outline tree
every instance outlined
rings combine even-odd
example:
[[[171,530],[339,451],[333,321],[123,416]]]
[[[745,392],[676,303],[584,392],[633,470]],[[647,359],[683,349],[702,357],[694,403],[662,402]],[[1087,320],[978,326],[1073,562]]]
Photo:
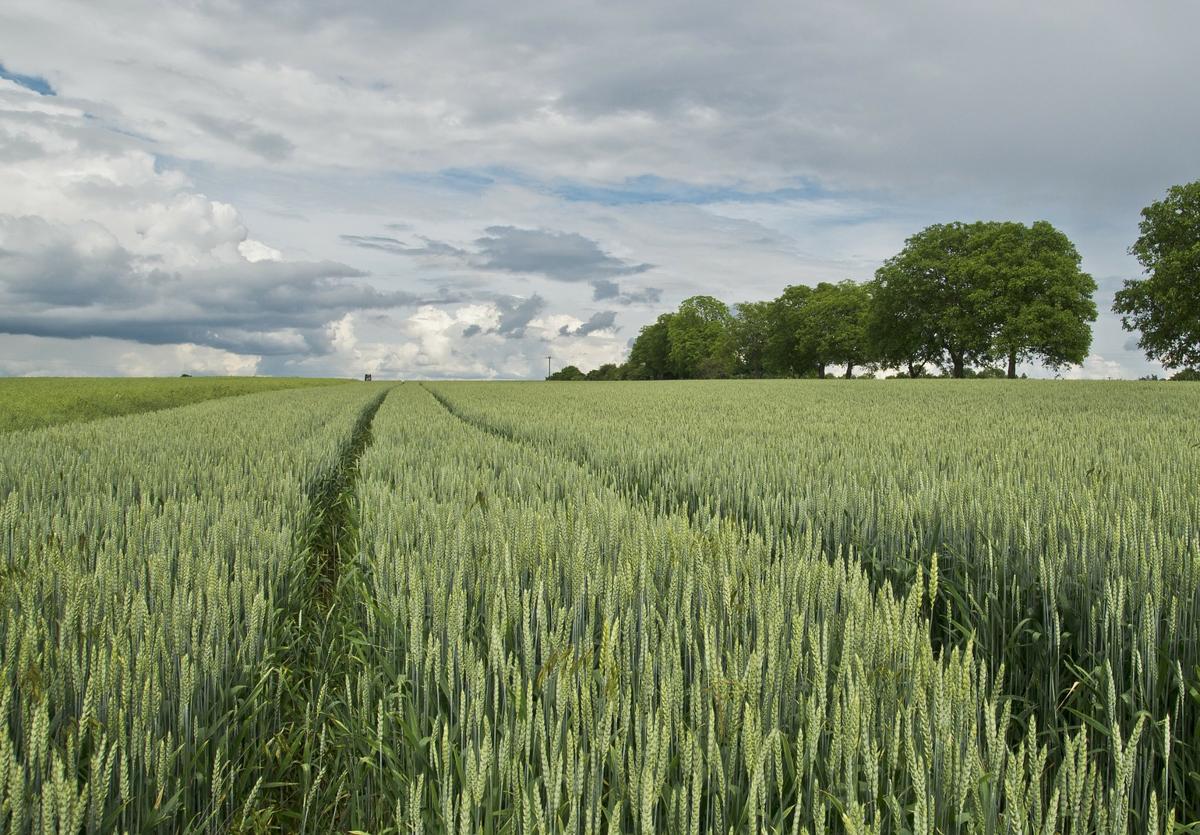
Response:
[[[641,329],[630,350],[630,356],[625,366],[625,378],[633,380],[644,380],[667,379],[673,376],[670,357],[669,325],[675,314],[665,313],[659,316],[655,322]]]
[[[818,377],[824,378],[828,365],[846,365],[845,377],[851,377],[855,366],[868,362],[867,320],[870,303],[870,293],[866,287],[849,280],[836,284],[822,282],[812,291],[802,309],[799,321],[797,340],[815,360]]]
[[[622,368],[614,363],[606,363],[586,373],[585,378],[590,381],[617,381],[622,379]]]
[[[996,326],[992,350],[997,358],[1007,358],[1007,377],[1015,380],[1018,360],[1036,360],[1053,369],[1083,362],[1091,345],[1091,323],[1096,319],[1097,311],[1093,296],[1097,283],[1081,269],[1081,257],[1068,237],[1046,221],[1039,221],[1030,226],[1013,222],[985,224],[976,233],[978,237],[973,247],[980,286],[992,288],[993,307],[988,317]]]
[[[1170,187],[1165,198],[1143,209],[1139,237],[1130,249],[1144,269],[1147,278],[1126,280],[1122,289],[1116,293],[1113,310],[1122,315],[1122,325],[1127,330],[1140,332],[1138,344],[1150,359],[1156,359],[1169,369],[1200,364],[1200,180],[1186,185]]]
[[[815,358],[809,345],[802,343],[799,338],[806,303],[813,293],[812,288],[804,285],[790,285],[785,288],[781,295],[770,303],[768,333],[764,354],[764,372],[771,376],[802,376],[815,368]]]
[[[882,276],[878,271],[871,287],[872,302],[867,315],[867,332],[870,352],[884,368],[900,369],[905,378],[917,378],[925,375],[926,364],[938,362],[941,353],[935,346],[933,312],[916,302],[905,282],[899,281],[894,275]]]
[[[733,332],[739,372],[749,377],[760,378],[767,374],[767,359],[768,345],[772,327],[772,302],[768,301],[738,303],[735,307],[736,313],[733,323]]]
[[[953,377],[963,377],[968,363],[987,363],[991,358],[993,328],[991,321],[992,289],[981,279],[976,250],[984,224],[949,223],[933,225],[909,238],[901,252],[886,261],[877,272],[871,291],[874,302],[870,317],[873,344],[882,360],[894,367],[905,363],[913,373],[927,362],[949,365]]]
[[[554,381],[580,381],[586,379],[584,373],[577,367],[573,365],[567,365],[558,371],[553,373],[547,377],[547,380]]]
[[[713,297],[700,295],[686,299],[669,321],[667,327],[670,365],[677,378],[711,378],[731,376],[736,365],[735,341],[733,335],[733,319],[726,304]]]

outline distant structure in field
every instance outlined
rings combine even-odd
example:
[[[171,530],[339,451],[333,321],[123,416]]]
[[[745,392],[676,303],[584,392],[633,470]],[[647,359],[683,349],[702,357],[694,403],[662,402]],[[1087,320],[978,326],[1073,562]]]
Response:
[[[365,373],[367,374],[364,374],[364,382],[372,382],[373,378],[373,375],[369,373]]]

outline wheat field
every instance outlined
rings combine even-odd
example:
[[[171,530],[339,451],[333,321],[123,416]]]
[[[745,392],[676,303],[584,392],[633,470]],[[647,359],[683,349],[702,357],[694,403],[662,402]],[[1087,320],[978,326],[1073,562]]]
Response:
[[[6,435],[0,453],[1,606],[0,825],[5,832],[904,833],[1156,833],[1200,830],[1200,431],[1194,418],[1200,395],[1187,385],[980,381],[735,381],[662,383],[418,383],[357,385],[257,394],[143,415]]]

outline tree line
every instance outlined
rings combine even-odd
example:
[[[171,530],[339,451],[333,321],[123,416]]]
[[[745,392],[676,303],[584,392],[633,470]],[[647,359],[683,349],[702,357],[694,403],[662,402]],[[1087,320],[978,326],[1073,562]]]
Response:
[[[909,377],[924,376],[933,365],[956,377],[968,376],[970,366],[991,366],[996,360],[1007,359],[1009,376],[1015,376],[1018,361],[1035,358],[1050,366],[1082,361],[1090,345],[1090,322],[1095,319],[1094,280],[1080,269],[1080,256],[1067,237],[1048,223],[977,222],[933,225],[908,239],[903,250],[883,264],[872,281],[788,285],[776,299],[728,304],[710,296],[694,296],[641,330],[625,364],[605,366],[585,376],[569,365],[552,379],[667,379],[741,377],[826,377],[834,372],[850,378],[857,368],[894,368]]]
[[[711,296],[693,296],[640,331],[624,364],[606,364],[586,374],[570,364],[548,378],[560,380],[639,380],[742,377],[851,377],[856,369],[890,369],[905,377],[928,376],[932,367],[950,376],[1016,376],[1019,362],[1034,361],[1053,369],[1084,362],[1091,344],[1091,324],[1097,317],[1095,280],[1082,270],[1080,254],[1066,235],[1045,220],[1028,225],[1014,222],[936,223],[909,238],[899,253],[886,261],[870,281],[788,285],[776,299],[728,304]],[[1113,306],[1127,330],[1137,330],[1147,356],[1173,368],[1200,363],[1200,184],[1170,188],[1167,197],[1142,211],[1141,235],[1130,250],[1146,270],[1147,278],[1126,281]]]

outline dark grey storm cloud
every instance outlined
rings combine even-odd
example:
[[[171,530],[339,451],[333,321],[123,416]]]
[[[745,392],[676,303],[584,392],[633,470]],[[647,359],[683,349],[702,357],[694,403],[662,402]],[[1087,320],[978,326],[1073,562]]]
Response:
[[[520,338],[524,336],[527,326],[545,307],[545,300],[540,296],[535,294],[527,298],[512,296],[502,296],[497,298],[495,302],[500,313],[500,320],[494,332],[510,338]]]
[[[657,303],[661,300],[662,292],[661,288],[651,287],[644,287],[628,291],[623,290],[620,283],[606,279],[600,279],[590,282],[593,289],[593,301],[613,301],[624,305],[637,304],[652,304]]]
[[[476,269],[522,274],[540,275],[563,282],[591,282],[597,293],[615,291],[598,299],[621,296],[619,286],[612,281],[613,277],[636,275],[654,269],[652,264],[627,261],[605,252],[598,242],[579,233],[496,225],[485,228],[486,236],[476,239],[473,252],[443,242],[421,237],[421,245],[414,246],[392,236],[342,234],[339,239],[353,246],[406,256],[441,256],[455,258]]]
[[[101,226],[66,227],[37,218],[0,216],[0,333],[73,338],[104,336],[160,344],[188,342],[245,353],[321,353],[330,349],[326,324],[353,310],[376,309],[453,299],[423,299],[409,293],[382,291],[358,279],[367,277],[362,271],[334,262],[245,261],[189,270],[163,270],[123,249]]]
[[[632,275],[645,272],[653,268],[653,264],[629,262],[606,253],[596,241],[577,233],[538,229],[526,229],[510,226],[492,226],[485,229],[486,235],[475,242],[478,251],[477,264],[482,268],[515,273],[540,274],[552,279],[569,282],[594,280],[605,277]]]
[[[594,314],[585,322],[573,330],[565,325],[559,329],[559,335],[578,337],[586,336],[596,331],[614,328],[616,317],[616,311],[602,311]]]
[[[486,301],[493,305],[499,314],[499,321],[495,327],[486,329],[477,324],[471,324],[461,330],[461,336],[468,339],[483,334],[496,334],[509,339],[518,339],[523,338],[529,325],[546,307],[546,301],[537,294],[527,297],[503,294],[486,293],[477,295],[476,301]]]
[[[657,303],[663,294],[659,287],[642,287],[626,290],[616,278],[640,275],[654,268],[652,264],[627,261],[607,253],[597,241],[575,232],[494,225],[486,228],[486,235],[474,241],[474,250],[467,250],[445,242],[419,236],[420,245],[412,245],[392,236],[342,234],[340,240],[355,247],[405,256],[451,258],[476,270],[542,276],[553,280],[571,283],[588,282],[593,287],[593,300],[613,302],[624,305]],[[463,335],[468,337],[480,332],[475,330]]]
[[[0,215],[0,298],[6,298],[11,307],[29,306],[35,308],[62,305],[70,306],[121,303],[135,301],[163,280],[157,273],[139,274],[134,270],[134,259],[104,228],[92,223],[73,229],[52,224],[37,216],[15,217]]]

